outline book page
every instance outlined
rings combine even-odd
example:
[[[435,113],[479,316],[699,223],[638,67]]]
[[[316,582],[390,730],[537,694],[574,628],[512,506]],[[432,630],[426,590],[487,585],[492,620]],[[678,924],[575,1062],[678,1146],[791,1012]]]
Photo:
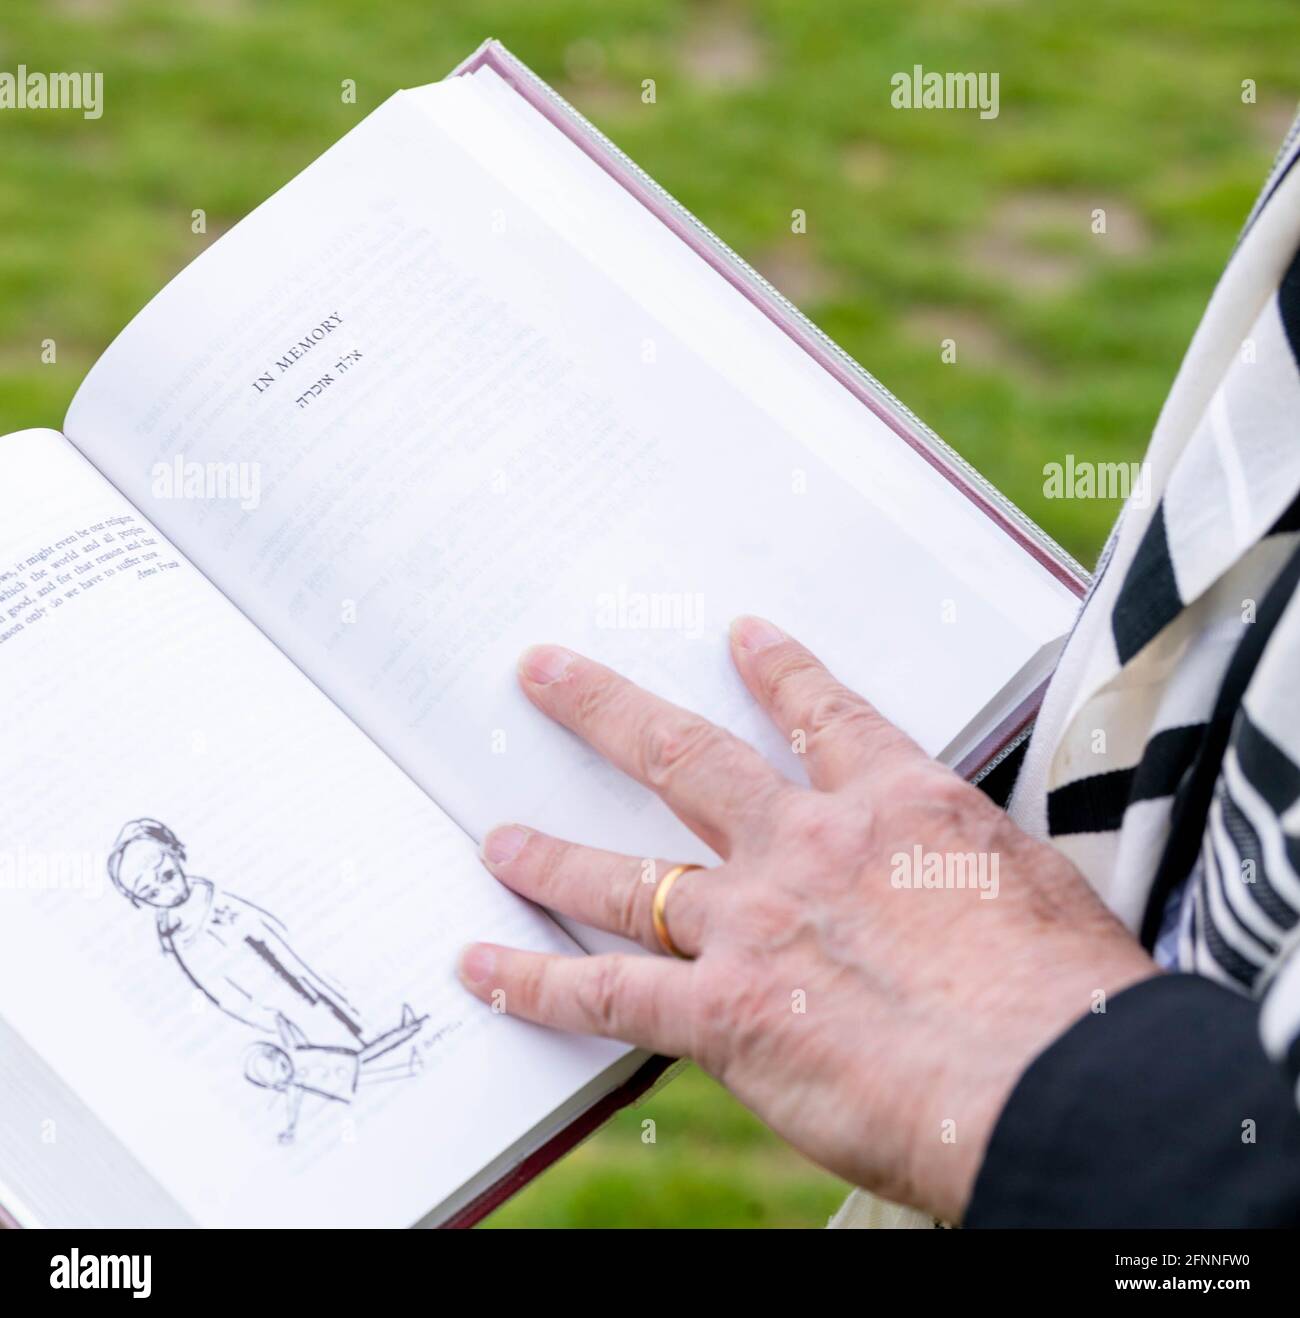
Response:
[[[568,643],[749,738],[795,779],[803,770],[732,672],[725,634],[734,615],[759,612],[792,630],[932,752],[946,745],[1045,642],[1066,629],[1075,601],[839,385],[755,328],[756,311],[701,263],[670,273],[663,253],[546,138],[516,138],[514,153],[546,162],[529,172],[496,145],[512,139],[490,87],[465,78],[394,98],[190,267],[119,338],[83,385],[65,423],[69,437],[150,514],[250,616],[475,838],[505,818],[632,854],[708,861],[708,852],[655,801],[537,713],[515,687],[514,660],[533,641]],[[211,463],[258,474],[258,507],[171,498],[168,492]],[[751,378],[705,344],[742,342]],[[566,216],[543,185],[550,176],[584,224]],[[628,272],[646,261],[659,295]]]
[[[576,955],[578,949],[545,915],[502,889],[482,869],[471,840],[56,432],[27,431],[0,442],[0,1014],[188,1214],[206,1226],[411,1225],[625,1052],[613,1043],[548,1033],[485,1008],[462,989],[453,972],[458,948],[475,936]],[[35,1146],[60,1140],[53,1118],[22,1132]]]

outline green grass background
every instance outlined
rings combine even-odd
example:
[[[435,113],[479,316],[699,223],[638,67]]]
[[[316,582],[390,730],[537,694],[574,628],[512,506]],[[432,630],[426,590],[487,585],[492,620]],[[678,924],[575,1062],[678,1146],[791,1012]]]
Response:
[[[1045,461],[1138,459],[1164,394],[1300,94],[1300,9],[1290,0],[1194,5],[1184,0],[983,0],[688,2],[684,0],[480,0],[476,3],[222,0],[7,0],[0,12],[0,69],[99,70],[105,74],[105,116],[92,122],[75,113],[0,112],[0,431],[58,423],[77,384],[100,350],[160,285],[396,88],[435,80],[486,36],[496,35],[569,97],[709,225],[763,269],[839,341],[1073,552],[1091,562],[1116,509],[1111,503],[1042,498]],[[786,1149],[706,1077],[690,1072],[618,1120],[494,1216],[492,1225],[821,1225],[845,1188]],[[890,76],[919,63],[927,70],[999,72],[1000,116],[890,109]],[[941,364],[941,339],[957,341],[957,363]],[[190,232],[194,208],[208,212],[207,235]],[[791,234],[792,210],[807,212],[807,234]],[[57,363],[40,363],[45,339],[57,343]],[[345,78],[356,79],[356,105],[339,96]],[[641,101],[644,78],[656,79],[656,103]],[[1107,233],[1091,232],[1095,208],[1106,211]],[[1243,103],[1242,80],[1255,81],[1256,103]]]

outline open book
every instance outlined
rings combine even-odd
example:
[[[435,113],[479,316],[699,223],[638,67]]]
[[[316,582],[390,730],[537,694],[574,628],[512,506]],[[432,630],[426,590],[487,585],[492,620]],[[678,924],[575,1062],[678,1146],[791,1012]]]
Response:
[[[446,81],[394,96],[178,276],[120,335],[84,380],[60,431],[22,431],[0,441],[0,1200],[19,1224],[400,1225],[473,1221],[643,1087],[666,1065],[612,1042],[555,1034],[492,1011],[461,990],[453,971],[460,946],[478,938],[577,956],[626,945],[523,903],[486,874],[476,844],[504,819],[627,853],[710,863],[710,853],[655,800],[537,712],[515,686],[516,655],[533,641],[565,643],[733,729],[799,780],[802,763],[755,707],[730,666],[725,631],[740,612],[778,620],[929,749],[973,778],[1023,735],[1085,583],[1080,569],[728,249],[499,45],[489,42]]]

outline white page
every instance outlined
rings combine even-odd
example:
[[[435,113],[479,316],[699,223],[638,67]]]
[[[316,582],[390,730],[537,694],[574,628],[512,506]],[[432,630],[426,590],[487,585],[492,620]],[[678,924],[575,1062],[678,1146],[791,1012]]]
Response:
[[[543,719],[515,689],[517,653],[532,641],[555,640],[590,653],[757,743],[796,778],[801,768],[755,707],[731,669],[724,634],[736,613],[764,613],[799,635],[932,751],[944,746],[1070,615],[1068,592],[983,568],[1000,533],[956,504],[961,498],[857,403],[850,440],[869,449],[885,495],[864,499],[862,461],[849,474],[828,464],[837,445],[802,434],[679,335],[672,308],[650,307],[442,130],[428,112],[432,95],[491,135],[500,119],[472,81],[393,99],[184,273],[116,341],[80,390],[65,425],[68,435],[475,837],[507,817],[634,854],[707,859],[707,852],[656,802]],[[150,500],[153,468],[177,460],[258,463],[263,494],[257,511]],[[663,599],[688,625],[662,631],[637,625],[636,604]],[[934,497],[933,515],[897,521],[898,488],[912,486],[912,509]],[[322,340],[282,371],[273,365],[315,325]]]
[[[28,431],[0,439],[0,937],[0,1012],[177,1202],[205,1226],[410,1225],[627,1051],[607,1042],[551,1033],[491,1011],[462,990],[453,963],[462,943],[481,936],[558,953],[578,950],[551,921],[489,879],[466,836],[53,431]],[[125,823],[144,817],[162,822],[182,841],[193,906],[160,907],[128,876],[132,899],[108,880],[107,859]],[[288,1128],[286,1095],[245,1079],[250,1047],[262,1063],[281,1038],[267,1023],[279,1011],[312,1046],[293,1052],[295,1072],[308,1079],[328,1063],[335,1096],[305,1095],[291,1144],[276,1138]],[[358,1061],[352,1088],[352,1054],[399,1029],[405,1004],[420,1023],[386,1054]],[[160,920],[186,919],[166,953]],[[58,1130],[31,1129],[33,1142],[58,1138]]]
[[[872,505],[874,514],[893,521],[902,539],[921,539],[961,582],[1007,610],[1006,625],[1043,643],[1069,628],[1077,598],[1008,536],[991,528],[987,515],[844,388],[828,386],[826,370],[702,259],[631,193],[508,86],[491,67],[485,66],[451,84],[435,84],[404,93],[442,128],[660,322],[671,324],[681,341],[768,414],[786,434],[813,451]]]

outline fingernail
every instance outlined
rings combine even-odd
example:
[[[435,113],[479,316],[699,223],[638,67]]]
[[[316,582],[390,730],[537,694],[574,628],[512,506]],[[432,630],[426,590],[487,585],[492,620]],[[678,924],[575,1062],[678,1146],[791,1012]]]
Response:
[[[770,622],[758,617],[746,616],[737,619],[732,626],[732,632],[737,644],[743,649],[749,652],[757,652],[785,639],[785,634]]]
[[[484,840],[482,850],[483,857],[491,864],[504,864],[512,860],[521,850],[529,835],[529,830],[517,825],[504,825],[496,828],[489,833]]]
[[[530,648],[522,657],[520,666],[525,677],[532,682],[539,685],[548,685],[562,678],[568,670],[575,656],[569,651],[561,647],[549,645],[541,645]]]
[[[459,976],[466,983],[473,986],[481,986],[489,981],[495,969],[496,958],[493,950],[484,944],[471,944],[462,952],[458,967]]]

